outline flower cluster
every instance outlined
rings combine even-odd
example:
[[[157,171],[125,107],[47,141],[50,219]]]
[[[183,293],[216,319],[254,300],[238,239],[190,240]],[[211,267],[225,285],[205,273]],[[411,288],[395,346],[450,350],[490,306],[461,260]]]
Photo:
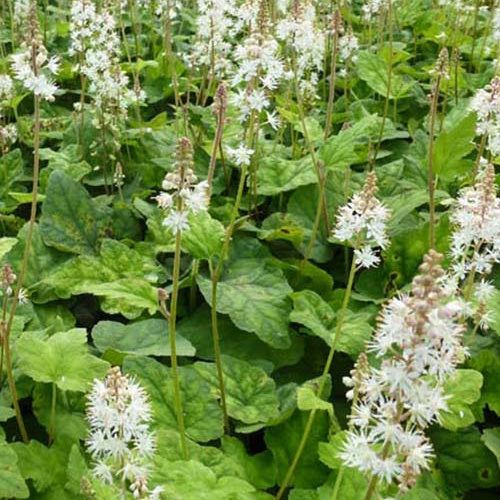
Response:
[[[163,225],[170,229],[174,234],[189,229],[189,222],[188,218],[190,214],[207,210],[209,198],[208,195],[208,184],[205,180],[197,183],[197,178],[192,169],[192,146],[190,140],[186,138],[180,138],[177,142],[175,171],[166,174],[162,184],[163,190],[155,199],[160,207],[168,213],[163,221]],[[172,194],[167,191],[173,191]]]
[[[215,72],[215,76],[221,78],[227,75],[231,71],[232,63],[230,58],[233,46],[230,40],[234,32],[236,9],[234,0],[198,0],[197,35],[197,40],[193,47],[191,54],[187,58],[198,66],[203,65],[207,67],[211,67]]]
[[[295,2],[291,10],[290,15],[279,22],[276,28],[277,37],[289,43],[295,52],[297,60],[296,64],[297,78],[299,79],[301,91],[308,95],[314,96],[316,92],[316,88],[319,78],[319,73],[323,68],[323,62],[325,50],[325,41],[326,37],[324,29],[320,29],[317,19],[315,7],[310,1],[301,3]]]
[[[380,15],[387,9],[388,5],[388,0],[366,0],[362,8],[362,17],[364,21],[371,21],[375,17]]]
[[[351,242],[355,248],[354,252],[357,265],[368,268],[377,265],[380,261],[380,257],[373,251],[372,247],[377,246],[385,249],[389,242],[386,232],[386,224],[389,217],[389,212],[375,196],[377,190],[375,173],[370,172],[361,191],[353,196],[347,205],[340,208],[333,234],[338,240]]]
[[[345,63],[349,61],[356,62],[357,58],[357,54],[359,47],[359,43],[358,38],[351,32],[353,31],[348,31],[346,34],[339,38],[339,57],[340,61]]]
[[[0,289],[4,291],[4,292],[7,297],[12,297],[14,294],[14,290],[13,286],[17,279],[17,275],[13,272],[11,267],[6,263],[2,268],[1,274]],[[17,300],[19,304],[25,304],[29,302],[26,290],[22,287],[17,294]]]
[[[0,74],[0,151],[5,152],[9,147],[12,144],[17,141],[17,126],[13,123],[7,123],[2,126],[3,114],[3,109],[14,95],[14,83],[11,77],[6,74]]]
[[[104,381],[95,380],[92,390],[88,397],[87,417],[90,427],[90,433],[86,441],[86,446],[94,461],[93,475],[107,484],[114,484],[117,480],[122,486],[127,484],[135,499],[158,499],[163,488],[157,487],[150,492],[147,485],[148,463],[155,450],[154,435],[149,431],[148,424],[152,417],[147,395],[142,387],[127,376],[122,374],[119,367],[112,367]]]
[[[458,279],[462,280],[470,273],[482,275],[491,273],[493,264],[500,262],[500,198],[496,197],[495,174],[493,165],[489,163],[481,173],[475,185],[462,189],[455,203],[450,219],[455,227],[451,237],[452,272]]]
[[[28,18],[29,11],[32,4],[32,0],[14,0],[14,20],[18,28],[21,28],[26,25]]]
[[[352,378],[347,378],[343,381],[352,388],[349,395],[355,398],[350,419],[351,425],[339,456],[348,467],[354,467],[371,476],[375,476],[387,483],[397,482],[402,492],[411,487],[422,470],[428,469],[433,456],[433,448],[422,430],[439,419],[439,413],[447,410],[444,385],[468,353],[462,345],[463,324],[458,320],[460,305],[450,298],[440,281],[444,273],[440,265],[443,256],[431,250],[425,257],[419,269],[421,273],[413,279],[411,294],[393,298],[387,305],[382,313],[376,333],[368,348],[381,360],[380,367],[369,366],[366,362],[356,368]]]
[[[101,126],[105,123],[113,124],[118,116],[125,116],[130,105],[143,101],[145,96],[142,91],[128,88],[129,78],[120,68],[119,64],[120,54],[120,41],[117,31],[115,18],[110,12],[104,9],[98,13],[93,3],[88,0],[74,0],[71,9],[71,43],[70,54],[78,54],[79,62],[75,69],[80,71],[89,81],[88,93],[93,97],[93,112],[99,115],[99,120],[94,121],[96,126]]]
[[[20,81],[25,88],[35,94],[35,96],[48,101],[54,101],[57,87],[53,81],[53,75],[56,75],[59,69],[59,59],[55,56],[49,58],[41,36],[39,30],[36,7],[36,3],[33,3],[28,14],[28,34],[27,43],[23,43],[21,47],[21,51],[11,56],[11,65],[15,78]]]
[[[484,89],[478,90],[471,102],[470,108],[477,113],[477,120],[476,131],[478,135],[485,135],[488,140],[488,148],[492,155],[496,156],[500,155],[500,77],[495,76],[492,80]]]

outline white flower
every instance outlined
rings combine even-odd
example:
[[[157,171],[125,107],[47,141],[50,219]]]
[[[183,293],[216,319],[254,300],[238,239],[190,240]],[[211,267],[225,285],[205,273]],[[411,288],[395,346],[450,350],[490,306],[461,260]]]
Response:
[[[227,149],[228,153],[235,163],[239,166],[246,165],[246,166],[250,165],[251,156],[254,154],[254,150],[246,147],[242,144],[241,144],[235,149],[228,147]]]
[[[266,111],[267,122],[274,130],[278,130],[280,126],[280,119],[279,117],[274,111],[270,113]]]
[[[0,74],[0,105],[4,101],[12,98],[14,94],[14,86],[12,78],[6,74]]]
[[[380,257],[376,255],[374,251],[367,245],[365,245],[359,249],[355,249],[354,252],[356,263],[361,267],[367,268],[374,267],[380,263]]]
[[[194,213],[201,211],[206,211],[208,207],[208,185],[207,181],[203,181],[195,185],[194,189],[185,189],[180,192],[180,196],[183,198],[186,208],[190,211]]]
[[[190,226],[188,220],[188,212],[182,212],[175,210],[170,210],[167,216],[163,220],[162,224],[169,229],[175,234],[179,231],[181,232],[187,230]]]
[[[173,202],[174,200],[172,195],[166,192],[162,192],[157,196],[153,198],[157,201],[159,207],[163,209],[169,209],[173,206]]]

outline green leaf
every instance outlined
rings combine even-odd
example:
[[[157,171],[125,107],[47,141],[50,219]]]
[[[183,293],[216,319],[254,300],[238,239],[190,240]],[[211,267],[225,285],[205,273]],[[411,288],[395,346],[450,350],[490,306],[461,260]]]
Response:
[[[18,461],[18,457],[11,447],[6,442],[0,443],[0,498],[29,498],[29,491],[21,474],[17,463]]]
[[[319,458],[321,461],[323,463],[332,469],[340,469],[343,465],[342,460],[338,456],[339,453],[344,444],[347,433],[347,431],[340,431],[331,436],[329,441],[320,443],[318,447]]]
[[[238,469],[241,473],[241,477],[249,482],[257,488],[266,489],[275,485],[276,479],[276,469],[271,452],[268,450],[258,453],[250,455],[247,452],[244,445],[240,440],[233,437],[224,436],[221,441],[221,449],[225,455],[235,462],[239,466]]]
[[[310,155],[297,160],[284,158],[280,155],[276,154],[272,154],[259,159],[259,167],[257,171],[257,193],[263,195],[274,195],[295,189],[300,186],[315,183],[317,182],[317,176],[314,170],[313,164]]]
[[[56,294],[63,299],[74,295],[90,293],[103,297],[102,308],[110,314],[121,313],[131,319],[140,315],[145,308],[154,314],[157,310],[157,288],[150,284],[165,279],[165,273],[162,267],[151,257],[145,256],[124,244],[115,240],[105,239],[102,245],[99,257],[84,255],[73,258],[63,264],[59,269],[43,280],[44,285],[54,288]]]
[[[96,254],[98,240],[101,232],[108,222],[107,217],[90,196],[83,186],[61,171],[57,170],[51,174],[48,182],[46,199],[43,205],[40,226],[42,236],[46,244],[67,252],[81,254]]]
[[[291,242],[295,248],[299,249],[303,239],[303,229],[293,223],[293,222],[287,214],[277,213],[273,213],[263,221],[261,228],[258,232],[259,238],[267,241],[282,240],[286,240]]]
[[[81,495],[81,481],[84,476],[88,475],[88,468],[84,458],[81,453],[78,444],[73,444],[68,458],[67,475],[68,482],[65,485],[65,489],[71,492],[75,496],[77,497]]]
[[[53,485],[64,484],[65,480],[65,473],[67,462],[67,452],[56,446],[48,447],[33,439],[27,444],[17,442],[10,445],[17,455],[18,459],[19,468],[23,477],[32,480],[37,491],[42,492]]]
[[[171,352],[170,347],[168,322],[162,319],[149,319],[127,324],[111,321],[101,321],[92,329],[92,337],[97,348],[102,352],[110,349],[127,354],[162,356],[170,356]],[[195,356],[195,350],[191,343],[176,332],[176,350],[178,356]]]
[[[318,336],[324,340],[328,346],[332,345],[334,339],[336,326],[336,315],[331,306],[327,303],[318,295],[310,290],[305,290],[291,294],[294,306],[294,308],[290,315],[290,320],[304,325],[315,335]],[[364,350],[366,341],[370,338],[372,328],[368,321],[371,319],[372,313],[363,311],[354,312],[347,310],[336,347],[338,351],[344,352],[354,357]]]
[[[43,190],[47,184],[48,179],[53,170],[58,170],[63,171],[75,181],[79,181],[87,174],[91,172],[92,168],[87,162],[81,160],[81,147],[77,144],[71,144],[59,150],[55,151],[49,148],[40,148],[40,159],[48,162],[47,167],[43,169],[40,174],[40,183]]]
[[[38,224],[34,224],[30,250],[28,259],[28,263],[24,280],[24,286],[29,289],[30,300],[43,303],[58,297],[51,288],[45,286],[41,283],[43,279],[53,274],[68,259],[67,255],[61,253],[56,250],[45,245],[41,236],[41,232]],[[19,239],[17,243],[7,256],[7,260],[18,273],[20,269],[23,257],[26,240],[29,228],[29,223],[26,223],[21,229],[18,234]]]
[[[251,335],[237,328],[227,316],[218,315],[218,327],[221,353],[261,366],[271,366],[271,370],[297,363],[304,354],[304,339],[296,334],[291,333],[291,346],[286,349],[274,349],[262,341],[255,335]],[[195,346],[197,357],[206,360],[215,360],[211,327],[211,312],[209,307],[204,304],[187,317],[183,318],[178,324],[177,329],[178,334],[187,339]]]
[[[20,148],[12,151],[0,157],[0,213],[7,213],[14,209],[18,204],[9,199],[9,194],[13,187],[21,178],[23,174],[23,162]]]
[[[242,258],[238,260],[231,260],[226,267],[217,288],[217,312],[228,314],[237,327],[243,330],[256,333],[261,340],[276,348],[286,348],[290,346],[290,339],[287,320],[290,308],[287,296],[291,289],[284,277],[282,271],[270,265],[261,259]],[[204,274],[200,273],[197,279],[198,284],[203,295],[209,304],[212,304],[212,283],[209,277]]]
[[[304,411],[315,410],[326,410],[331,417],[333,417],[333,405],[330,403],[320,398],[311,387],[307,386],[300,386],[297,391],[297,406],[300,410]]]
[[[108,363],[88,353],[86,329],[74,329],[67,332],[59,332],[44,340],[40,340],[37,334],[30,332],[25,332],[15,344],[15,348],[19,361],[19,368],[27,375],[36,381],[47,383],[55,383],[61,390],[86,392],[94,379],[103,377],[109,367]]]
[[[442,429],[435,428],[430,431],[430,436],[436,452],[438,468],[442,471],[446,480],[450,486],[459,491],[465,491],[476,488],[490,488],[500,485],[500,471],[494,455],[482,442],[480,432],[475,428],[471,427],[457,432],[452,432]]]
[[[195,460],[170,462],[166,461],[159,462],[152,479],[153,484],[157,483],[163,485],[166,498],[189,500],[260,500],[273,499],[270,495],[256,491],[252,485],[242,479],[236,477],[226,476],[218,478],[212,470]]]
[[[0,262],[6,254],[8,254],[11,249],[15,246],[17,242],[16,238],[7,237],[4,237],[0,238]]]
[[[486,308],[488,315],[490,318],[489,324],[493,331],[499,335],[500,335],[500,290],[496,289],[493,292],[491,297],[487,300],[486,304]]]
[[[404,97],[415,83],[415,81],[405,79],[396,73],[394,67],[390,68],[384,59],[376,54],[366,51],[359,51],[357,54],[357,61],[356,65],[360,78],[364,80],[370,87],[383,97],[387,97],[389,71],[392,71],[389,98],[394,99],[398,99]]]
[[[86,291],[95,295],[104,297],[106,301],[103,305],[103,309],[110,314],[122,313],[125,316],[131,319],[138,316],[143,309],[147,309],[150,315],[158,311],[158,289],[142,279],[135,279],[127,278],[110,283],[102,283],[89,286]]]
[[[488,405],[489,409],[493,411],[500,417],[500,392],[497,387],[500,387],[500,358],[494,351],[488,350],[483,350],[468,360],[468,366],[482,373],[483,379],[483,383],[481,391],[481,396],[476,404],[481,409]]]
[[[291,418],[276,426],[265,428],[265,442],[273,454],[278,470],[278,484],[281,484],[294,456],[304,431],[305,426],[309,416],[308,412],[295,411]],[[309,437],[297,466],[291,485],[301,488],[315,488],[324,482],[329,470],[318,461],[318,443],[325,440],[329,425],[329,417],[325,412],[317,414]]]
[[[360,500],[367,488],[367,481],[361,472],[355,469],[344,469],[342,479],[338,490],[337,497],[340,500]],[[335,472],[330,477],[327,483],[315,490],[297,489],[293,489],[290,493],[289,500],[331,500],[333,497],[333,492],[337,476]]]
[[[204,442],[216,439],[223,435],[223,419],[222,412],[216,398],[212,395],[209,385],[192,366],[180,366],[179,371],[180,381],[185,419],[186,432],[189,437],[196,441]],[[177,420],[174,405],[174,396],[171,370],[153,359],[144,357],[129,356],[125,359],[123,367],[125,371],[134,374],[149,395],[154,415],[154,422],[158,427],[177,430]]]
[[[460,428],[468,426],[475,422],[475,418],[469,406],[480,398],[481,394],[481,387],[483,383],[483,377],[481,373],[475,370],[457,369],[446,383],[444,387],[445,394],[449,397],[446,401],[448,407],[448,411],[441,412],[439,421],[442,426],[448,430],[455,431]]]
[[[460,174],[469,169],[469,164],[463,163],[462,158],[473,150],[475,147],[473,140],[476,135],[476,116],[472,112],[464,116],[462,111],[456,118],[449,127],[442,130],[435,140],[433,152],[433,169],[435,174],[448,181],[452,181]]]
[[[88,432],[87,423],[85,419],[85,397],[80,393],[67,392],[64,394],[58,393],[56,397],[56,404],[54,424],[54,434],[56,440],[66,440],[66,442],[73,442],[86,439]],[[36,384],[33,394],[33,410],[38,420],[47,430],[50,428],[51,420],[52,387],[47,384]]]
[[[278,399],[274,381],[260,368],[238,359],[223,355],[222,360],[227,409],[229,415],[247,424],[265,422],[278,415]],[[193,366],[209,384],[215,394],[219,397],[219,385],[215,367],[215,364],[197,362]]]
[[[196,259],[208,259],[220,253],[224,239],[225,233],[224,226],[218,221],[212,218],[207,212],[202,211],[190,216],[190,228],[182,234],[182,247]]]
[[[499,467],[500,467],[500,427],[493,428],[484,430],[481,439],[488,449],[496,456]]]

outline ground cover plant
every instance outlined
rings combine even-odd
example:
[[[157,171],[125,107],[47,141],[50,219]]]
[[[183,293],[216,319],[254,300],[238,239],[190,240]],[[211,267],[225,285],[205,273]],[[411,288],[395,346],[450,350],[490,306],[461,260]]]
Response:
[[[4,0],[0,7],[0,454],[0,498],[68,499],[263,500],[441,500],[498,498],[500,483],[500,206],[495,169],[500,157],[500,4],[493,0]]]

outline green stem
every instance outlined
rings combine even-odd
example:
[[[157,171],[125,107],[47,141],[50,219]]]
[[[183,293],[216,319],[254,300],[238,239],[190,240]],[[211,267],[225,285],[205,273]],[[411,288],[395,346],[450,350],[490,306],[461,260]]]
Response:
[[[323,212],[325,228],[328,235],[330,231],[330,224],[327,205],[324,191],[324,185],[322,171],[316,157],[313,144],[310,138],[305,120],[304,108],[297,75],[295,55],[294,54],[293,67],[294,79],[299,115],[302,127],[302,130],[304,137],[317,177],[319,189],[319,196],[316,214]],[[321,217],[316,216],[311,235],[311,238],[304,254],[304,261],[308,260],[316,239],[319,228]]]
[[[220,348],[220,343],[218,327],[217,308],[217,289],[223,268],[225,259],[228,253],[230,243],[234,230],[241,203],[245,182],[248,170],[248,165],[242,165],[239,184],[235,201],[229,225],[226,231],[221,253],[215,270],[211,273],[212,285],[211,320],[215,359],[217,371],[222,410],[224,415],[224,422],[226,431],[229,431],[229,421],[226,404],[226,398],[224,381]]]
[[[176,413],[182,453],[184,459],[188,460],[188,454],[186,440],[184,418],[178,369],[176,345],[176,319],[178,299],[180,269],[181,251],[181,231],[177,229],[175,240],[175,251],[174,255],[172,293],[171,296],[169,320],[169,331],[171,355],[171,364],[174,389],[174,402]]]
[[[219,108],[217,114],[217,126],[211,154],[207,178],[208,186],[208,196],[210,197],[212,189],[212,183],[216,164],[217,152],[221,143],[223,132],[225,116],[225,98],[221,97],[219,101]]]
[[[354,255],[349,274],[348,281],[341,308],[338,314],[334,336],[327,359],[321,377],[318,390],[318,397],[321,398],[331,366],[336,347],[341,334],[341,332],[352,291],[356,269],[356,264]],[[316,410],[314,408],[309,415],[301,440],[281,486],[276,496],[276,500],[280,500],[291,481],[294,473],[305,447],[315,419]]]
[[[5,359],[8,383],[12,399],[18,425],[23,441],[28,443],[29,439],[20,408],[15,383],[12,365],[10,346],[10,334],[17,308],[20,292],[23,285],[27,269],[31,244],[33,238],[33,234],[36,215],[39,171],[40,129],[40,97],[35,96],[34,101],[34,153],[33,172],[32,195],[30,216],[23,257],[15,291],[12,305],[5,331],[4,341]],[[35,61],[35,53],[32,60]]]
[[[191,311],[193,311],[196,305],[196,291],[197,293],[196,281],[199,270],[199,266],[200,262],[198,259],[194,259],[192,265],[191,284],[190,288],[189,309]]]
[[[220,346],[220,340],[218,328],[217,309],[217,288],[218,280],[212,278],[211,299],[212,297],[211,318],[212,333],[216,367],[219,386],[219,388],[221,407],[223,412],[224,424],[225,433],[229,433],[229,420],[226,401],[225,389]],[[210,268],[212,266],[210,261]]]
[[[54,441],[55,431],[55,419],[56,411],[57,391],[57,387],[55,383],[52,383],[52,392],[51,409],[49,429],[49,446]]]

